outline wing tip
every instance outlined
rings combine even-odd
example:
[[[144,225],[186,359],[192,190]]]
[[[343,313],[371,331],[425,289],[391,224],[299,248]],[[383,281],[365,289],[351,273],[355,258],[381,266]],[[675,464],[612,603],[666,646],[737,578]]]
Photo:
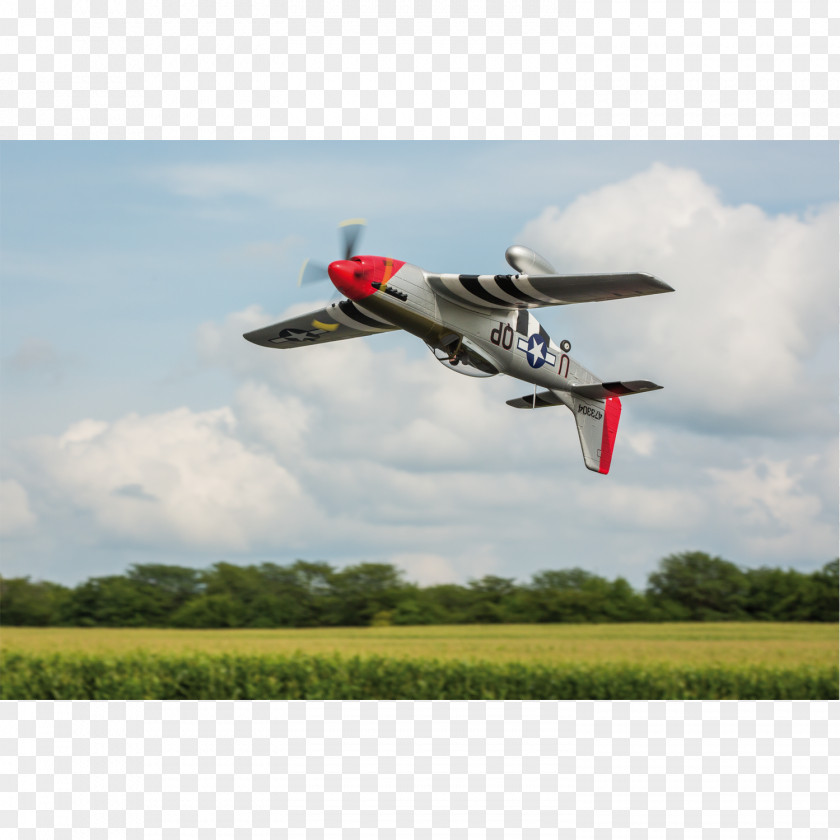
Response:
[[[675,290],[672,286],[657,276],[650,274],[644,274],[642,275],[650,279],[661,293],[675,292]]]
[[[662,386],[647,380],[634,380],[630,381],[620,381],[602,382],[589,385],[572,385],[570,389],[573,394],[591,399],[607,399],[607,398],[628,396],[662,389]]]

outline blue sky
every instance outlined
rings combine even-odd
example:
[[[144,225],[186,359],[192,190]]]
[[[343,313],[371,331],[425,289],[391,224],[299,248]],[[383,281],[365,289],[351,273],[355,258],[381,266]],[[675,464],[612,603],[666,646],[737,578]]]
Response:
[[[250,562],[325,559],[338,565],[365,560],[394,562],[422,583],[498,574],[525,580],[540,569],[579,566],[640,585],[663,554],[697,547],[746,565],[819,566],[837,554],[837,239],[838,149],[837,143],[382,143],[21,143],[0,145],[2,427],[3,573],[73,583],[92,575],[120,573],[131,563],[165,561],[203,567],[217,561]],[[392,256],[438,271],[485,273],[505,270],[504,250],[516,241],[537,248],[562,271],[643,270],[660,275],[678,291],[660,298],[542,310],[539,316],[554,338],[570,337],[576,358],[606,378],[653,378],[665,390],[625,400],[612,474],[605,479],[584,470],[569,412],[515,412],[503,404],[522,387],[501,377],[477,383],[447,372],[410,336],[388,335],[295,353],[272,353],[242,341],[245,329],[269,323],[290,308],[327,299],[332,287],[299,290],[295,282],[303,258],[327,261],[338,256],[337,222],[355,215],[369,220],[361,251]]]

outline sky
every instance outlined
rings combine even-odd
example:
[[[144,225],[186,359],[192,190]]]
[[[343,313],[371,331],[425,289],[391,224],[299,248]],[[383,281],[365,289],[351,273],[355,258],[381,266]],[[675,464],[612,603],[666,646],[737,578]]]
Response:
[[[778,566],[814,571],[838,554],[838,144],[833,142],[442,142],[106,143],[0,143],[0,573],[73,585],[93,576],[123,573],[131,564],[162,562],[204,568],[221,561],[243,564],[323,559],[337,567],[363,562],[391,562],[422,586],[497,575],[526,582],[540,570],[577,567],[641,587],[664,555],[687,550],[707,551],[745,567]],[[327,262],[339,256],[338,223],[351,216],[368,219],[359,252],[399,258],[435,272],[508,273],[503,252],[512,243],[533,247],[563,273],[639,270],[662,277],[676,292],[647,298],[541,309],[537,315],[555,341],[569,339],[574,357],[605,380],[651,379],[664,390],[625,398],[611,472],[603,477],[584,468],[572,415],[562,407],[526,413],[504,405],[529,387],[505,376],[475,380],[446,371],[417,339],[398,332],[281,353],[249,344],[241,333],[322,304],[334,291],[329,284],[301,289],[295,284],[304,258]]]

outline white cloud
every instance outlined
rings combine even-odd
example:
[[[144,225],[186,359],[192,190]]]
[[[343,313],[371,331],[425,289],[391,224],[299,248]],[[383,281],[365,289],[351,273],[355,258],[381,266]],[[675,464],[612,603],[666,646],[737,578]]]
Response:
[[[611,378],[651,378],[666,386],[665,392],[626,399],[611,475],[605,478],[584,470],[573,420],[566,410],[514,411],[503,404],[528,388],[504,377],[478,381],[446,372],[410,337],[391,334],[303,349],[271,350],[245,342],[242,333],[323,304],[302,302],[277,315],[253,306],[197,329],[196,346],[203,366],[226,373],[234,384],[215,410],[130,414],[114,421],[83,419],[57,434],[18,445],[10,497],[24,526],[37,516],[43,532],[67,543],[120,541],[129,546],[204,552],[211,563],[227,552],[314,559],[393,562],[423,584],[494,574],[525,579],[536,570],[580,565],[610,576],[643,569],[668,552],[690,548],[720,552],[739,562],[773,557],[824,560],[836,553],[837,527],[825,513],[836,493],[836,460],[833,475],[816,453],[836,452],[836,400],[824,394],[836,388],[836,352],[825,354],[837,331],[836,206],[807,218],[771,217],[752,206],[729,207],[694,173],[661,166],[582,197],[564,209],[550,208],[526,226],[519,240],[546,254],[561,271],[644,270],[658,274],[677,288],[673,295],[544,311],[539,316],[553,334],[559,322],[582,363]]]
[[[28,494],[24,487],[18,482],[14,480],[1,480],[0,485],[0,536],[7,537],[25,534],[31,531],[37,520],[30,508]]]
[[[407,580],[417,583],[422,586],[456,582],[459,580],[459,576],[448,559],[438,554],[426,553],[409,553],[394,554],[390,559],[393,564],[404,570]]]
[[[411,359],[385,336],[296,351],[270,351],[242,340],[242,332],[274,319],[255,308],[229,316],[222,324],[203,324],[197,339],[202,360],[231,371],[239,385],[231,405],[202,413],[185,409],[145,416],[129,415],[111,423],[86,418],[57,435],[28,441],[25,472],[52,520],[72,510],[93,521],[92,539],[118,539],[135,546],[177,545],[184,549],[265,552],[304,545],[308,556],[367,557],[401,563],[397,558],[447,557],[446,579],[487,574],[499,565],[492,535],[524,500],[548,513],[553,480],[535,479],[517,467],[516,448],[527,444],[526,428],[544,427],[550,418],[528,418],[504,405],[503,400],[521,390],[511,381],[481,382],[444,371],[429,354]],[[578,467],[573,422],[566,427]],[[410,567],[425,575],[417,560]]]
[[[275,435],[277,423],[270,415],[280,408],[267,408],[269,398],[296,407],[289,422],[313,441],[314,450],[330,456],[376,459],[399,469],[449,470],[467,467],[481,468],[483,456],[498,440],[508,438],[517,418],[503,400],[519,394],[522,385],[501,377],[496,381],[476,380],[447,372],[424,350],[419,358],[409,356],[396,336],[390,334],[312,347],[278,351],[255,346],[242,339],[242,333],[317,306],[301,303],[280,316],[269,316],[256,307],[229,315],[221,324],[203,324],[199,331],[198,350],[204,363],[230,370],[244,385],[239,394],[245,423],[255,434],[259,425],[267,439]]]
[[[832,538],[836,539],[836,518],[823,516],[827,512],[823,498],[816,492],[806,487],[805,475],[813,470],[818,460],[817,456],[810,456],[797,468],[788,460],[776,460],[766,457],[750,459],[742,466],[734,469],[712,468],[707,471],[717,486],[716,494],[720,501],[722,515],[732,521],[733,527],[741,529],[743,539],[753,552],[774,558],[788,558],[812,554],[817,547],[829,545]]]
[[[283,397],[277,395],[264,384],[248,380],[237,392],[235,403],[236,415],[239,419],[239,432],[245,439],[255,439],[263,443],[270,449],[272,456],[284,463],[296,461],[303,452],[304,440],[313,413],[297,395],[290,395]]]
[[[90,419],[85,419],[75,423],[64,432],[59,439],[58,444],[59,448],[66,449],[75,444],[89,443],[97,438],[107,431],[108,427],[107,423]]]
[[[578,498],[579,505],[591,514],[607,518],[610,523],[618,526],[669,531],[688,531],[700,525],[707,517],[708,505],[695,488],[661,487],[647,487],[638,483],[613,483],[581,487]]]
[[[647,431],[642,431],[631,433],[626,431],[622,436],[624,442],[636,453],[643,456],[649,456],[654,452],[655,446],[655,436],[651,433]]]
[[[184,408],[145,417],[131,414],[112,423],[82,420],[58,437],[45,436],[29,440],[26,446],[30,473],[53,516],[71,510],[91,518],[103,535],[141,545],[158,546],[174,543],[182,546],[244,551],[256,545],[278,541],[273,535],[285,529],[295,533],[305,524],[314,507],[290,472],[265,454],[248,449],[237,437],[236,419],[229,407],[200,413]]]
[[[659,276],[675,288],[676,294],[605,304],[575,306],[550,317],[567,322],[580,337],[572,341],[585,365],[589,356],[599,375],[609,378],[652,378],[669,389],[658,403],[661,412],[689,426],[746,434],[835,429],[836,401],[822,398],[836,393],[836,365],[814,364],[813,357],[827,344],[836,345],[838,297],[837,204],[804,218],[768,215],[753,205],[729,206],[694,172],[656,165],[647,171],[584,196],[563,209],[550,207],[525,227],[517,239],[547,256],[561,272],[642,270]]]

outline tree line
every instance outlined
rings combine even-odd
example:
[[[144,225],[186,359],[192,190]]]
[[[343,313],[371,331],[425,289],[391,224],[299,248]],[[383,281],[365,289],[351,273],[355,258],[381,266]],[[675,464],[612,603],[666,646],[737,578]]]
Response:
[[[611,580],[579,568],[540,571],[527,583],[491,575],[460,584],[419,585],[406,581],[401,570],[389,564],[363,563],[338,570],[327,563],[299,560],[289,565],[265,564],[246,566],[220,562],[205,570],[165,564],[133,564],[125,574],[91,578],[73,588],[46,581],[0,577],[0,624],[26,626],[249,628],[492,623],[580,623],[686,621],[838,621],[838,559],[809,574],[778,568],[743,569],[729,561],[700,552],[684,552],[663,558],[642,592],[636,590],[622,577]]]

